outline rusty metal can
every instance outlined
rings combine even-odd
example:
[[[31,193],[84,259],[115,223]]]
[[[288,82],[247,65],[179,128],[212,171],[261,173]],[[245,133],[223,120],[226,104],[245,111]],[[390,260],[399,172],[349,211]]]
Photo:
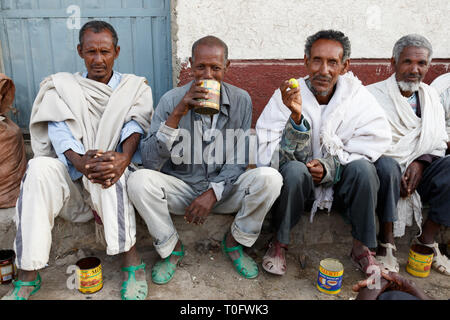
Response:
[[[3,284],[8,284],[17,279],[17,269],[14,261],[15,259],[15,252],[12,250],[0,250],[0,283]]]
[[[408,262],[406,267],[406,271],[412,275],[418,277],[424,278],[429,276],[431,268],[434,253],[433,249],[429,248],[429,247],[418,244],[413,244],[410,249],[409,253]]]
[[[209,90],[208,97],[209,95],[209,99],[200,99],[199,101],[203,102],[203,106],[194,108],[195,113],[212,115],[218,113],[220,110],[220,97],[221,83],[215,80],[201,80],[201,86]]]
[[[101,263],[99,258],[93,257],[87,257],[80,260],[76,263],[77,269],[77,273],[79,282],[78,289],[81,293],[94,293],[98,291],[103,288],[102,272],[102,268]]]

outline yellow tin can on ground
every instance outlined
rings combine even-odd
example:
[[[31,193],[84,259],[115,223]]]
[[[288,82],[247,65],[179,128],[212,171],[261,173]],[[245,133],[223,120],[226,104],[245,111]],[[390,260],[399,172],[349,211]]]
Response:
[[[98,291],[103,287],[102,272],[102,268],[101,264],[100,259],[94,257],[89,257],[79,260],[76,264],[78,268],[77,272],[79,283],[78,290],[83,293],[94,293]]]
[[[324,293],[331,294],[337,294],[341,291],[343,274],[344,271],[342,263],[336,259],[327,258],[321,261],[319,266],[319,270],[317,282],[317,286],[318,290]]]
[[[418,277],[424,278],[429,276],[431,268],[434,252],[431,248],[419,244],[415,244],[411,246],[409,253],[408,262],[406,267],[406,271],[412,275]]]
[[[208,94],[209,98],[208,100],[201,99],[198,101],[203,101],[204,103],[203,107],[198,107],[194,109],[195,113],[212,115],[218,113],[220,110],[220,91],[221,85],[219,81],[213,80],[201,80],[203,87],[209,90]]]

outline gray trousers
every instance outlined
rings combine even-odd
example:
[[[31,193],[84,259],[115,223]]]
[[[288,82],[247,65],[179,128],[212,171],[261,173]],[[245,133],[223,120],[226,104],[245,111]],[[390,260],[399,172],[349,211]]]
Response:
[[[352,236],[370,248],[375,248],[377,244],[376,237],[376,219],[375,212],[379,187],[379,181],[374,164],[364,160],[356,160],[344,166],[340,180],[334,187],[334,201],[333,206],[341,207],[345,219],[349,221],[352,226]],[[280,167],[280,172],[283,177],[283,186],[279,197],[272,208],[272,225],[276,231],[277,240],[288,245],[291,229],[297,224],[303,211],[310,209],[309,205],[314,199],[314,185],[312,177],[304,163],[297,161],[290,161]]]
[[[424,170],[422,178],[417,189],[422,201],[429,203],[430,207],[428,214],[428,218],[434,222],[444,226],[450,226],[450,157],[445,157],[434,161]],[[400,167],[394,159],[386,157],[381,157],[376,166],[380,181],[380,188],[379,211],[384,219],[380,219],[380,222],[391,222],[397,220],[397,202],[400,197],[400,191],[401,175]]]
[[[154,246],[161,257],[166,258],[171,254],[179,240],[179,236],[172,219],[171,214],[184,216],[186,208],[200,195],[189,185],[176,177],[152,170],[142,169],[131,174],[127,184],[129,197],[147,225],[150,234],[154,240]],[[229,196],[217,203],[212,209],[212,213],[225,214],[235,213],[235,218],[230,228],[231,233],[237,242],[247,247],[251,247],[259,236],[264,219],[279,194],[283,179],[277,170],[267,167],[262,167],[243,172],[234,184]]]

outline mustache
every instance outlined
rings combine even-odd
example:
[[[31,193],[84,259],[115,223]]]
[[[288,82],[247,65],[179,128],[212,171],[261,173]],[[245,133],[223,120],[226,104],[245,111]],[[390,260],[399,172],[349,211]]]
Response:
[[[333,77],[328,76],[316,75],[317,76],[313,76],[312,80],[324,81],[331,82],[332,78]]]
[[[96,69],[101,68],[106,69],[106,66],[104,65],[92,65],[90,66],[92,69]]]
[[[421,79],[421,75],[417,74],[413,74],[409,73],[411,74],[405,74],[404,77],[407,78],[415,78],[420,80]]]

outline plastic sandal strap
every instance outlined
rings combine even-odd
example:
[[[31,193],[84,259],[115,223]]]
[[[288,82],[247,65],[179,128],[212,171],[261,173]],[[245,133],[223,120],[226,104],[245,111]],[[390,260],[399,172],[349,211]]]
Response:
[[[124,267],[123,266],[121,270],[125,272],[133,272],[133,273],[138,270],[143,269],[145,269],[146,265],[146,264],[142,262],[141,264],[137,266],[132,266]]]
[[[19,288],[23,286],[40,286],[41,282],[41,278],[39,274],[38,272],[37,277],[35,280],[26,282],[21,280],[13,281],[13,285],[17,288],[18,286]]]
[[[181,244],[181,251],[172,251],[171,255],[179,256],[183,257],[185,255],[184,246],[185,245]]]
[[[395,251],[397,251],[397,250],[396,246],[390,243],[379,243],[379,245],[385,248],[389,248]]]

